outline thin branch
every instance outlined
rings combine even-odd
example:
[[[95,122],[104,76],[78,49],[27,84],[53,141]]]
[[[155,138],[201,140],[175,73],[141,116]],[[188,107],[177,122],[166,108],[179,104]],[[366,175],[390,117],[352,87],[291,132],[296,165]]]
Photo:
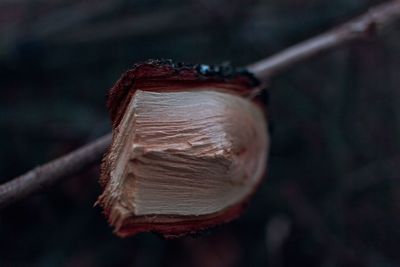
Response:
[[[395,0],[370,9],[368,12],[342,25],[322,34],[288,48],[272,56],[249,65],[248,69],[256,75],[261,80],[266,80],[275,75],[298,63],[302,62],[321,53],[352,41],[365,38],[374,34],[400,17],[400,0]]]
[[[0,186],[0,209],[15,201],[23,198],[33,193],[49,186],[65,178],[76,174],[90,166],[97,163],[101,160],[102,156],[111,142],[111,134],[108,134],[68,154],[37,167],[18,177]]]
[[[400,0],[395,0],[371,9],[365,14],[345,24],[318,36],[282,51],[282,52],[260,61],[249,65],[248,69],[256,75],[260,80],[264,81],[292,66],[296,64],[304,61],[323,52],[356,39],[361,39],[372,34],[388,25],[394,20],[400,16]],[[0,186],[0,208],[4,207],[13,202],[23,198],[39,190],[65,178],[73,175],[93,164],[99,162],[102,156],[111,142],[111,133],[64,156],[36,168]]]

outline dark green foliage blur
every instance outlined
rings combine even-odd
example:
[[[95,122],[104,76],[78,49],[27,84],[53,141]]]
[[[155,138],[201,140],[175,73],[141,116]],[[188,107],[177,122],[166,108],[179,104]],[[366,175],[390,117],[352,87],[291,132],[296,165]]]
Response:
[[[148,232],[125,240],[115,237],[99,209],[93,205],[101,191],[98,182],[99,168],[95,167],[42,192],[0,211],[0,266],[191,266],[195,267],[256,266],[400,266],[400,26],[397,22],[374,38],[350,44],[296,66],[269,82],[268,118],[271,123],[272,145],[266,179],[240,219],[197,236],[168,241]],[[4,182],[38,165],[72,150],[111,130],[105,104],[107,91],[125,70],[135,62],[150,58],[169,58],[190,63],[219,63],[227,61],[239,66],[253,62],[341,23],[383,1],[363,0],[282,0],[278,1],[232,0],[169,1],[165,0],[104,0],[92,1],[0,0],[0,182]]]

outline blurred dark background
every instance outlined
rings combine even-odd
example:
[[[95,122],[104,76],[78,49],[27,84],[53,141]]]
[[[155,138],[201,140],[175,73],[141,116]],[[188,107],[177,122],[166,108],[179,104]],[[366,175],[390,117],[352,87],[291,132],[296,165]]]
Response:
[[[350,44],[296,66],[269,82],[269,119],[272,124],[272,143],[267,178],[240,219],[197,236],[168,241],[148,232],[125,240],[115,237],[98,208],[92,207],[100,192],[98,167],[90,169],[43,192],[0,211],[0,266],[200,266],[204,267],[253,266],[400,266],[400,48],[400,24],[394,24],[372,39]],[[278,1],[226,0],[177,1],[173,0],[109,0],[87,1],[65,0],[0,0],[0,183],[51,159],[70,151],[108,132],[110,124],[105,106],[106,93],[120,75],[135,62],[150,58],[167,58],[192,63],[219,63],[227,61],[240,66],[253,62],[341,23],[383,1],[353,0],[282,0]]]

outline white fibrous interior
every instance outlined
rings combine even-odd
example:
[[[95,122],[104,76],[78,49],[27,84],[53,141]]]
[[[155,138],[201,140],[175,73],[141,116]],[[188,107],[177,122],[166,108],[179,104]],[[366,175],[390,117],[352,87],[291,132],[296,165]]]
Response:
[[[217,91],[205,88],[182,92],[153,92],[137,90],[130,103],[120,124],[114,143],[115,162],[111,174],[108,191],[114,201],[112,209],[122,215],[203,215],[218,212],[240,201],[250,194],[263,175],[266,163],[268,140],[265,118],[260,108],[249,100],[227,92]]]

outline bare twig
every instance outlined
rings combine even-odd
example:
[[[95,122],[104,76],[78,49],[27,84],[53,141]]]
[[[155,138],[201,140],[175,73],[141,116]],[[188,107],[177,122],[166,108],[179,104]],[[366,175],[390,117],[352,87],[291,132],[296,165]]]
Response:
[[[32,193],[49,186],[62,179],[62,178],[71,176],[94,164],[99,162],[101,158],[111,141],[111,134],[108,134],[64,156],[37,167],[18,177],[0,186],[0,208],[4,207],[16,200],[24,198]]]
[[[376,32],[400,17],[400,0],[395,0],[370,9],[368,12],[346,23],[327,32],[310,39],[288,48],[272,56],[249,65],[248,69],[256,75],[260,80],[265,80],[277,74],[298,63],[306,60],[321,53],[351,41],[364,38],[370,36]]]
[[[353,40],[360,39],[371,34],[385,26],[400,16],[400,0],[395,0],[371,9],[365,14],[345,24],[323,34],[289,48],[273,56],[249,65],[248,69],[256,75],[259,79],[264,81],[281,72],[291,66],[306,60],[318,54]],[[111,141],[111,135],[107,135],[58,159],[52,161],[36,168],[0,186],[0,208],[39,190],[64,178],[72,175],[99,161]]]

